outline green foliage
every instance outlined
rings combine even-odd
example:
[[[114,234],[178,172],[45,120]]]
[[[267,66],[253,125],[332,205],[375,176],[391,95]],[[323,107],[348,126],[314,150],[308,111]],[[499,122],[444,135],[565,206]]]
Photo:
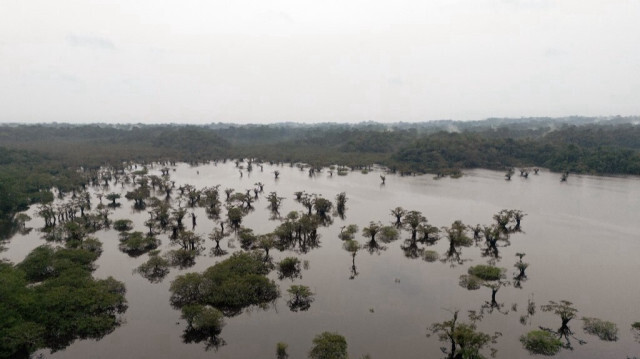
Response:
[[[28,357],[34,351],[41,348],[49,348],[54,351],[63,349],[77,339],[100,338],[115,329],[121,321],[119,316],[127,309],[124,284],[110,277],[102,280],[92,278],[93,263],[98,257],[97,253],[79,249],[57,248],[42,246],[32,251],[23,262],[16,266],[0,261],[0,339],[0,358]],[[30,286],[30,282],[39,284]]]
[[[65,273],[78,269],[87,276],[94,270],[94,261],[98,258],[99,253],[78,249],[59,248],[55,249],[47,244],[36,248],[20,263],[15,267],[24,273],[27,280],[32,283],[45,281],[45,280],[57,277]]]
[[[105,198],[113,203],[109,204],[112,206],[116,206],[118,205],[117,200],[122,196],[119,194],[114,192],[110,192],[112,193],[107,194]]]
[[[209,305],[221,311],[226,315],[234,315],[239,313],[243,308],[254,305],[263,306],[279,297],[278,289],[274,282],[266,278],[266,274],[270,271],[269,263],[265,262],[261,252],[242,253],[235,253],[229,258],[210,267],[201,274],[197,273],[189,273],[178,276],[170,285],[171,297],[171,304],[175,307],[180,308],[192,304]]]
[[[450,247],[470,247],[473,243],[473,239],[467,236],[467,227],[460,221],[458,220],[451,224],[451,227],[443,228],[443,230],[446,234],[450,244]]]
[[[343,243],[343,249],[349,252],[355,257],[356,253],[361,249],[361,246],[357,241],[353,240],[348,240]]]
[[[286,257],[277,264],[278,278],[281,280],[285,278],[288,278],[292,280],[296,278],[301,277],[301,261],[296,257]]]
[[[476,290],[480,288],[484,284],[483,280],[473,275],[461,275],[459,279],[459,285],[464,288],[468,290]]]
[[[600,319],[596,318],[583,317],[583,327],[585,332],[592,335],[596,335],[600,339],[604,341],[617,341],[618,337],[617,335],[618,331],[617,325],[615,323],[608,321],[604,321]]]
[[[165,255],[166,258],[170,264],[170,266],[178,267],[181,269],[187,268],[193,266],[195,263],[195,259],[198,255],[198,251],[180,248],[180,249],[168,251]]]
[[[191,305],[187,305],[181,308],[182,313],[181,317],[186,320],[189,329],[209,332],[216,335],[220,333],[225,323],[223,313],[216,309],[209,306],[195,304]]]
[[[250,249],[258,239],[258,237],[254,234],[252,229],[244,227],[241,227],[238,231],[238,237],[240,241],[241,247],[244,249]]]
[[[374,222],[372,220],[368,226],[363,228],[362,232],[362,236],[370,238],[373,242],[375,240],[375,236],[381,231],[382,225],[380,222]]]
[[[238,207],[232,207],[228,208],[227,213],[228,220],[232,228],[236,229],[240,228],[243,216],[244,215],[242,209]]]
[[[563,325],[566,325],[571,319],[575,318],[577,313],[577,309],[573,307],[571,302],[564,300],[559,301],[561,302],[549,301],[547,305],[542,305],[541,308],[544,312],[552,312],[557,315],[560,316],[563,322]]]
[[[148,252],[157,248],[160,243],[158,239],[153,236],[146,235],[141,232],[136,231],[131,233],[125,232],[121,233],[120,240],[119,249],[123,252],[127,253],[129,256],[136,257]]]
[[[333,206],[333,203],[329,200],[325,198],[321,197],[316,197],[313,202],[313,206],[319,216],[326,216],[330,211]]]
[[[347,226],[342,228],[340,234],[339,233],[339,238],[344,241],[353,239],[356,232],[357,234],[358,230],[358,226],[354,224],[351,224]]]
[[[137,267],[135,271],[153,283],[160,282],[169,272],[170,262],[166,258],[160,257],[156,250],[155,253],[151,254],[148,260]]]
[[[505,269],[493,266],[487,265],[478,265],[468,268],[468,274],[479,278],[486,281],[495,281],[504,278]]]
[[[382,242],[387,243],[397,240],[399,237],[399,231],[395,228],[392,226],[384,226],[380,228],[379,237],[379,238]]]
[[[314,359],[347,359],[348,357],[346,339],[341,335],[337,333],[323,332],[315,337],[313,340],[313,345],[309,353],[309,358]]]
[[[282,342],[278,342],[276,346],[276,358],[279,359],[287,359],[289,356],[287,352],[288,345],[286,343]]]
[[[474,322],[479,318],[470,314],[471,323],[460,323],[458,320],[458,311],[454,311],[452,319],[432,324],[427,330],[428,331],[427,338],[434,334],[438,336],[439,340],[443,342],[449,342],[451,348],[449,349],[443,347],[443,351],[447,354],[449,358],[462,358],[477,359],[486,358],[479,352],[496,340],[502,334],[497,332],[491,335],[478,331]],[[492,354],[496,351],[492,349]]]
[[[295,312],[299,310],[304,311],[308,310],[310,307],[310,305],[314,300],[313,296],[314,294],[308,286],[300,285],[293,285],[286,291],[290,294],[290,298],[287,303],[290,309]]]
[[[552,356],[558,353],[562,347],[562,341],[549,331],[541,330],[533,330],[520,337],[520,341],[526,350],[528,350],[531,354],[535,354],[548,356]]]

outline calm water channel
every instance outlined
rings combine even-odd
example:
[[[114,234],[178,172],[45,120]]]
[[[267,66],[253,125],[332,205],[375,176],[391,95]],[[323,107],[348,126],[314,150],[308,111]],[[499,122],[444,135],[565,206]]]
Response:
[[[493,215],[503,209],[519,209],[525,212],[523,232],[511,236],[511,246],[501,249],[498,266],[507,268],[508,279],[513,277],[517,251],[526,253],[528,279],[519,289],[509,285],[498,292],[497,301],[504,304],[503,313],[487,314],[477,327],[488,333],[503,332],[496,345],[498,358],[530,357],[518,341],[519,336],[539,326],[557,328],[561,323],[557,316],[537,310],[530,324],[522,325],[518,318],[524,314],[528,298],[539,306],[551,300],[568,300],[574,303],[579,316],[597,317],[617,323],[620,333],[618,342],[605,342],[582,332],[582,321],[576,319],[569,324],[577,336],[589,342],[572,351],[562,350],[557,358],[626,358],[640,355],[640,346],[630,329],[631,323],[640,320],[638,275],[640,268],[640,180],[636,178],[608,178],[571,175],[567,183],[560,183],[559,175],[544,171],[527,179],[516,176],[509,182],[504,180],[503,173],[483,170],[466,171],[462,178],[434,180],[431,176],[403,177],[387,175],[386,185],[381,186],[378,173],[351,172],[346,176],[329,176],[325,171],[312,178],[298,168],[265,166],[262,173],[258,167],[241,177],[234,163],[227,164],[192,166],[180,164],[170,173],[177,186],[188,183],[200,188],[218,184],[241,191],[255,187],[256,181],[265,183],[264,193],[254,205],[256,210],[244,218],[243,224],[259,234],[272,231],[280,222],[269,219],[265,195],[273,191],[286,198],[280,213],[304,209],[294,198],[293,192],[304,190],[333,200],[339,192],[346,192],[348,199],[345,220],[335,217],[333,225],[320,228],[321,246],[305,254],[272,251],[275,261],[294,255],[309,261],[309,268],[303,271],[301,279],[279,281],[275,271],[269,275],[280,285],[281,297],[269,310],[255,309],[227,319],[221,335],[227,344],[216,351],[205,351],[202,344],[184,344],[180,338],[186,324],[169,304],[169,284],[178,274],[202,270],[227,257],[211,257],[207,255],[214,242],[207,240],[207,249],[192,268],[181,270],[173,268],[163,282],[154,284],[131,271],[149,258],[146,254],[134,259],[118,250],[118,233],[114,230],[101,231],[95,234],[103,243],[104,252],[97,262],[96,278],[112,276],[126,284],[129,305],[123,325],[99,341],[78,341],[63,351],[44,355],[50,358],[274,358],[276,342],[288,342],[290,358],[305,358],[314,336],[322,331],[334,331],[346,336],[351,357],[356,358],[368,353],[374,358],[434,358],[443,357],[437,337],[426,338],[426,328],[432,323],[450,319],[447,309],[478,310],[491,296],[488,287],[471,292],[458,285],[458,279],[470,266],[488,262],[478,247],[463,248],[463,257],[471,261],[453,267],[445,263],[406,258],[400,247],[407,232],[377,255],[360,250],[355,260],[359,274],[351,280],[351,255],[343,249],[338,234],[342,226],[355,223],[361,228],[371,221],[391,222],[390,209],[397,207],[421,211],[432,225],[447,226],[458,219],[467,224],[491,224]],[[44,243],[39,232],[35,230],[26,236],[16,235],[0,257],[19,263],[34,247]],[[288,298],[286,289],[292,284],[307,284],[316,295],[309,311],[291,312],[285,303]],[[110,218],[135,220],[135,230],[145,232],[146,213],[133,211],[131,202],[121,198],[122,205]],[[198,207],[196,232],[206,237],[217,224],[207,218],[204,209]],[[43,223],[32,208],[28,213],[33,219],[27,225],[38,229]],[[160,234],[163,252],[172,248],[166,234]],[[448,246],[444,239],[431,248],[443,254]],[[103,191],[128,191],[119,185]],[[274,179],[273,172],[276,168],[281,172],[279,181]],[[158,167],[150,169],[150,174],[161,175]],[[359,232],[356,238],[363,244],[364,239]],[[231,251],[240,250],[237,242]]]

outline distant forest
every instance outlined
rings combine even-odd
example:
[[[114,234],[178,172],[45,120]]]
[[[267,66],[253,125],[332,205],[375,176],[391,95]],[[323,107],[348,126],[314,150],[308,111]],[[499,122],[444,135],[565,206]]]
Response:
[[[491,119],[468,122],[444,121],[384,124],[377,123],[339,124],[328,123],[308,125],[293,123],[258,125],[211,124],[207,125],[174,125],[40,124],[36,125],[8,124],[0,126],[0,218],[7,219],[30,204],[48,200],[51,196],[48,190],[55,186],[67,191],[87,181],[77,169],[95,169],[101,166],[123,167],[123,163],[137,162],[142,163],[160,160],[194,162],[228,158],[253,158],[259,161],[282,162],[303,162],[313,166],[341,165],[353,168],[366,168],[376,163],[401,174],[426,173],[445,174],[471,168],[503,170],[514,167],[543,167],[551,170],[604,175],[623,174],[640,175],[640,117],[591,118],[587,117],[555,118]]]

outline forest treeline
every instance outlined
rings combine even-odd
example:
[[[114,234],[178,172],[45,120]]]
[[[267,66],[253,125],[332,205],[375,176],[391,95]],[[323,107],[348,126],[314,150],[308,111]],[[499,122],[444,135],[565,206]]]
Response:
[[[596,174],[640,174],[640,118],[635,117],[606,119],[573,117],[560,119],[539,118],[525,119],[492,119],[470,122],[440,121],[435,122],[383,124],[378,123],[301,125],[297,124],[247,125],[215,124],[198,126],[190,125],[74,125],[66,124],[8,125],[0,126],[0,218],[6,218],[11,214],[50,197],[48,189],[55,186],[66,189],[81,185],[83,180],[78,168],[90,169],[106,165],[118,167],[125,162],[145,162],[161,160],[196,162],[226,158],[250,157],[265,161],[284,162],[304,162],[314,166],[343,165],[355,168],[365,168],[375,163],[401,173],[439,173],[468,168],[483,168],[501,170],[513,167],[543,167],[555,171]]]

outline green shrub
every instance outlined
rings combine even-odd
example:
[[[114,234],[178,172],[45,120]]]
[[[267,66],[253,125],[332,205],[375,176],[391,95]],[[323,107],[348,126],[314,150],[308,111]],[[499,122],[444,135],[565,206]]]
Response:
[[[585,332],[589,334],[598,336],[601,340],[606,341],[617,341],[618,337],[617,338],[618,329],[616,324],[612,322],[606,321],[596,318],[582,317],[583,323],[583,328]]]
[[[469,268],[468,270],[468,274],[479,278],[483,280],[490,281],[498,280],[504,277],[504,269],[498,267],[487,265],[477,265]]]
[[[484,281],[481,279],[473,275],[462,275],[459,279],[459,285],[464,288],[470,290],[475,290],[479,289],[482,285]]]
[[[300,277],[301,267],[301,262],[298,258],[294,257],[287,257],[280,261],[277,265],[278,274],[278,278],[281,280],[285,278],[288,278],[292,280],[295,278]]]
[[[125,219],[120,219],[113,222],[113,228],[118,231],[121,232],[129,231],[129,230],[133,229],[133,223],[131,220]]]
[[[552,356],[558,353],[562,347],[562,343],[559,338],[558,338],[548,331],[540,330],[534,330],[520,337],[520,340],[526,350],[527,350],[532,354],[536,354],[548,356]]]
[[[347,350],[347,343],[345,338],[341,334],[327,332],[323,332],[315,337],[313,340],[313,346],[308,356],[312,359],[348,359]]]
[[[189,273],[179,276],[171,283],[170,290],[172,294],[170,299],[173,306],[179,308],[193,304],[208,305],[218,309],[228,316],[239,314],[243,308],[253,305],[263,306],[279,297],[279,292],[276,284],[265,276],[271,269],[260,252],[241,252],[234,254],[229,258],[210,267],[201,274],[197,273]]]

